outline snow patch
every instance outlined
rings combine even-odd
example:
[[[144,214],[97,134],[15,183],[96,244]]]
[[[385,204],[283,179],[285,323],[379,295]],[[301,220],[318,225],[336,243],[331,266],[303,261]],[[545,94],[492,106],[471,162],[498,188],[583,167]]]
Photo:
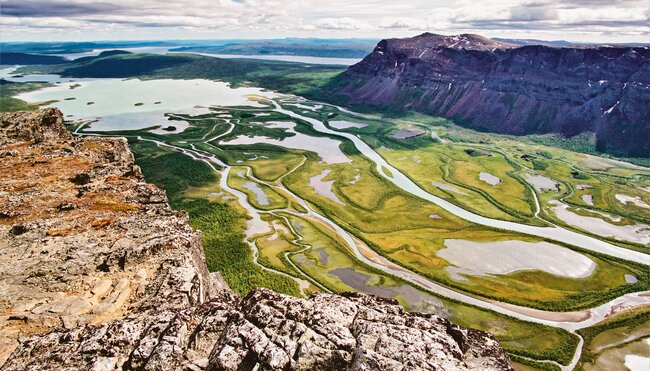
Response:
[[[603,115],[606,114],[607,114],[611,113],[616,106],[621,102],[619,101],[617,101],[616,104],[615,104],[604,112]]]

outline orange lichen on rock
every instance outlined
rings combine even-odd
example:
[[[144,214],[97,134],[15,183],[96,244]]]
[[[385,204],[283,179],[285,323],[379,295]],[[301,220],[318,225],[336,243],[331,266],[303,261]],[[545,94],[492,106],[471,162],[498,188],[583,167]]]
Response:
[[[91,226],[96,229],[99,229],[107,226],[117,220],[116,218],[99,218],[101,219],[96,219],[91,222]]]
[[[199,233],[188,227],[186,215],[170,210],[163,190],[146,183],[124,138],[74,138],[63,125],[63,115],[56,108],[31,112],[5,113],[0,116],[0,294],[0,366],[18,344],[18,339],[63,327],[72,328],[89,324],[100,324],[122,317],[128,308],[138,305],[149,292],[142,285],[147,282],[158,285],[169,277],[168,273],[157,275],[158,270],[169,270],[166,265],[181,266],[195,258],[200,269],[202,285],[209,288],[209,273],[204,265]],[[159,243],[173,248],[160,250],[166,256],[154,256],[146,250],[157,249]],[[205,297],[192,299],[185,295],[178,299],[202,301]],[[170,259],[181,259],[184,263],[163,263]],[[174,299],[166,299],[171,305],[180,306]],[[154,276],[144,280],[142,271]],[[181,280],[166,287],[186,284]],[[148,256],[150,260],[142,260],[140,256]]]

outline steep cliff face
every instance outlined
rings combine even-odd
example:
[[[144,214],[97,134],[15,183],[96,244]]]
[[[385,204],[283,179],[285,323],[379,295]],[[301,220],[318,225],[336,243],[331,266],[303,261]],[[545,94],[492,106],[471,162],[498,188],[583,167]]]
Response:
[[[345,95],[352,103],[366,103],[412,109],[453,119],[471,128],[509,134],[558,133],[569,136],[588,131],[596,133],[597,143],[600,150],[631,156],[650,156],[650,73],[650,47],[557,48],[535,45],[518,47],[508,43],[491,40],[475,35],[444,36],[427,33],[410,39],[390,39],[381,41],[371,54],[345,72],[333,88],[333,93]]]
[[[0,367],[5,370],[42,369],[158,369],[162,370],[183,369],[357,369],[511,369],[510,362],[493,336],[479,331],[460,328],[434,315],[407,313],[394,301],[358,294],[316,294],[308,299],[292,298],[259,288],[243,299],[234,294],[217,274],[207,272],[199,234],[188,226],[185,214],[170,210],[164,192],[144,181],[124,138],[73,138],[62,125],[62,114],[56,109],[28,113],[3,114],[0,118],[0,358]]]
[[[153,309],[157,311],[174,310],[200,304],[219,294],[225,285],[207,271],[199,233],[189,228],[186,216],[170,209],[163,191],[145,182],[124,138],[73,138],[64,126],[61,112],[54,108],[30,113],[3,114],[0,118],[0,306],[0,364],[18,344],[18,340],[34,334],[47,333],[60,328],[74,328],[88,324],[99,325],[130,314]]]

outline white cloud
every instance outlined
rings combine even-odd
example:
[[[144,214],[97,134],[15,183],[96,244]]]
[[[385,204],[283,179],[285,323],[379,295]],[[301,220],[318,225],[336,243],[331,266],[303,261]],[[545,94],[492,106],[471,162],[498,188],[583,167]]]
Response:
[[[315,24],[316,28],[328,30],[371,30],[375,28],[367,23],[363,21],[359,21],[349,17],[340,17],[338,18],[323,18],[316,20]]]
[[[648,41],[650,9],[646,0],[486,0],[479,2],[472,0],[404,0],[397,2],[390,0],[330,0],[326,2],[314,0],[178,0],[171,1],[145,0],[96,1],[87,0],[0,0],[0,22],[3,26],[3,40],[27,38],[38,39],[35,35],[41,34],[41,39],[59,39],[67,33],[76,38],[81,30],[84,39],[145,38],[186,38],[199,37],[228,38],[304,36],[327,37],[369,37],[378,38],[412,35],[417,32],[426,31],[450,34],[464,32],[480,33],[489,36],[543,38],[572,38],[579,41],[595,40],[606,41]]]
[[[558,18],[558,12],[556,8],[546,4],[542,5],[538,4],[525,4],[520,6],[514,7],[510,9],[510,20],[515,21],[539,21],[554,20]]]

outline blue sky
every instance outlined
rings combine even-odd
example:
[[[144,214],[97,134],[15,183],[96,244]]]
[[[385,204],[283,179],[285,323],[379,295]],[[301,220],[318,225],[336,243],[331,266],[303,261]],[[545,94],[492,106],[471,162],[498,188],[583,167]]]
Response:
[[[500,0],[427,0],[328,0],[324,1],[300,0],[123,0],[101,1],[75,0],[0,0],[0,40],[5,41],[191,39],[307,37],[341,38],[345,37],[378,38],[410,36],[427,31],[445,34],[476,33],[490,37],[554,39],[589,42],[650,42],[650,0],[544,0],[540,1]]]

